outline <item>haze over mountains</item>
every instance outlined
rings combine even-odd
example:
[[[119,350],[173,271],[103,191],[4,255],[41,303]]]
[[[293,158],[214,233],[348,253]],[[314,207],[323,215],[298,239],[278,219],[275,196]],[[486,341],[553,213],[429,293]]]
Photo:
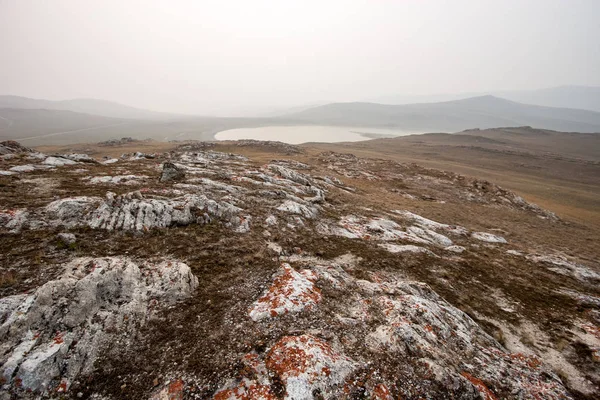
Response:
[[[401,131],[428,132],[455,132],[467,129],[524,126],[561,131],[593,133],[600,132],[600,112],[575,108],[574,104],[593,108],[596,100],[596,88],[576,88],[570,90],[557,88],[520,94],[538,100],[571,106],[567,108],[551,107],[521,103],[489,95],[442,102],[395,105],[363,102],[347,103],[331,103],[310,108],[298,107],[260,118],[206,117],[164,113],[136,108],[109,101],[90,99],[78,99],[59,101],[42,100],[15,96],[0,96],[0,139],[24,140],[28,145],[93,142],[129,136],[141,139],[150,138],[163,141],[192,139],[203,140],[212,140],[217,132],[233,128],[288,125],[316,125],[385,128]],[[565,91],[569,92],[572,96],[563,96]]]
[[[58,101],[54,101],[41,99],[33,99],[25,97],[8,95],[0,95],[0,108],[29,109],[62,110],[114,118],[140,119],[151,120],[162,120],[185,117],[182,115],[172,114],[147,110],[133,107],[109,101],[96,99],[74,99]]]
[[[488,95],[453,101],[434,103],[425,103],[402,105],[388,105],[373,103],[334,103],[309,109],[298,113],[287,115],[289,119],[311,123],[337,125],[397,127],[407,130],[452,132],[472,128],[486,128],[529,125],[538,128],[565,131],[590,132],[600,132],[600,112],[566,108],[557,108],[523,104]]]
[[[561,86],[531,90],[523,90],[479,92],[441,94],[435,95],[414,95],[398,94],[371,98],[365,101],[386,104],[401,104],[443,102],[487,95],[492,95],[517,102],[535,105],[564,108],[574,108],[600,112],[600,87],[592,86],[565,85]]]

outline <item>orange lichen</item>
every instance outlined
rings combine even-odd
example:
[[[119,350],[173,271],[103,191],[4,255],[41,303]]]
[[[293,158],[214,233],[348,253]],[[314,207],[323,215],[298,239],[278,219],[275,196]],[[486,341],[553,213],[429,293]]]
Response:
[[[168,400],[182,400],[183,398],[183,389],[184,385],[183,380],[179,379],[170,383],[167,390]]]
[[[304,335],[299,337],[289,336],[283,338],[271,348],[267,355],[266,362],[267,369],[274,372],[281,377],[285,378],[298,375],[307,371],[314,356],[306,352],[308,348],[316,348],[320,350],[324,356],[333,359],[335,358],[333,351],[327,343],[320,339],[310,335]]]
[[[58,391],[56,392],[62,393],[66,392],[68,388],[68,382],[64,380],[62,380],[58,386],[56,390]]]
[[[462,372],[461,375],[474,385],[474,387],[478,390],[485,400],[497,400],[497,398],[491,390],[486,386],[484,382],[477,378],[466,372]]]
[[[377,384],[373,389],[373,396],[370,398],[373,400],[393,400],[393,398],[390,391],[385,384]]]
[[[321,290],[313,286],[317,278],[311,271],[306,270],[299,273],[294,270],[291,266],[284,264],[281,271],[276,277],[266,293],[257,300],[256,304],[251,312],[265,313],[271,317],[287,313],[291,311],[297,311],[303,308],[310,308],[321,300]]]
[[[248,384],[247,382],[241,382],[237,387],[220,391],[213,396],[213,400],[277,400],[277,397],[272,392],[269,386],[252,383]]]
[[[58,332],[53,339],[54,343],[56,344],[60,344],[64,343],[63,336],[62,338],[63,334],[59,332]]]
[[[521,353],[513,353],[515,354],[510,354],[510,359],[515,360],[522,362],[526,364],[531,368],[539,368],[541,365],[541,361],[537,358],[533,356],[529,356]]]

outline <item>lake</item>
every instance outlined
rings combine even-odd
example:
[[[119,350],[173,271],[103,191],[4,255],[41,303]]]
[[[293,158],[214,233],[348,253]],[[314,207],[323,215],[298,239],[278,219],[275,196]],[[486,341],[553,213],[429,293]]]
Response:
[[[357,127],[321,126],[267,126],[269,127],[246,128],[231,129],[217,133],[215,137],[218,140],[232,140],[251,139],[267,141],[279,141],[291,144],[298,144],[310,142],[324,142],[328,143],[337,142],[352,142],[368,140],[376,138],[401,136],[421,133],[423,132],[410,132],[388,129]]]

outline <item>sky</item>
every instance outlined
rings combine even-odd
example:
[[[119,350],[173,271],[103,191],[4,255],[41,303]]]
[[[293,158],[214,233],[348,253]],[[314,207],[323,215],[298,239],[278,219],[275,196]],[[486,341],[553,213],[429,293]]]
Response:
[[[452,93],[532,89],[572,84],[600,87],[600,1],[596,0],[396,0],[242,1],[163,0],[114,0],[93,1],[71,0],[0,0],[0,93],[55,100],[75,98],[98,98],[159,111],[208,115],[249,115],[296,106],[336,101],[356,101],[396,94],[426,95]]]

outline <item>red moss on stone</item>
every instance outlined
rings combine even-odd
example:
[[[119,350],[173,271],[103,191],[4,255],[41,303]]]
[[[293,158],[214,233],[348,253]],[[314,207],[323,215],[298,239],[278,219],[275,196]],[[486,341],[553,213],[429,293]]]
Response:
[[[383,384],[379,384],[374,387],[373,392],[373,396],[370,398],[373,400],[393,400],[392,394],[391,393],[387,386]]]
[[[498,400],[492,391],[486,386],[484,382],[477,378],[466,372],[462,372],[461,375],[474,385],[476,389],[480,392],[484,400]]]

